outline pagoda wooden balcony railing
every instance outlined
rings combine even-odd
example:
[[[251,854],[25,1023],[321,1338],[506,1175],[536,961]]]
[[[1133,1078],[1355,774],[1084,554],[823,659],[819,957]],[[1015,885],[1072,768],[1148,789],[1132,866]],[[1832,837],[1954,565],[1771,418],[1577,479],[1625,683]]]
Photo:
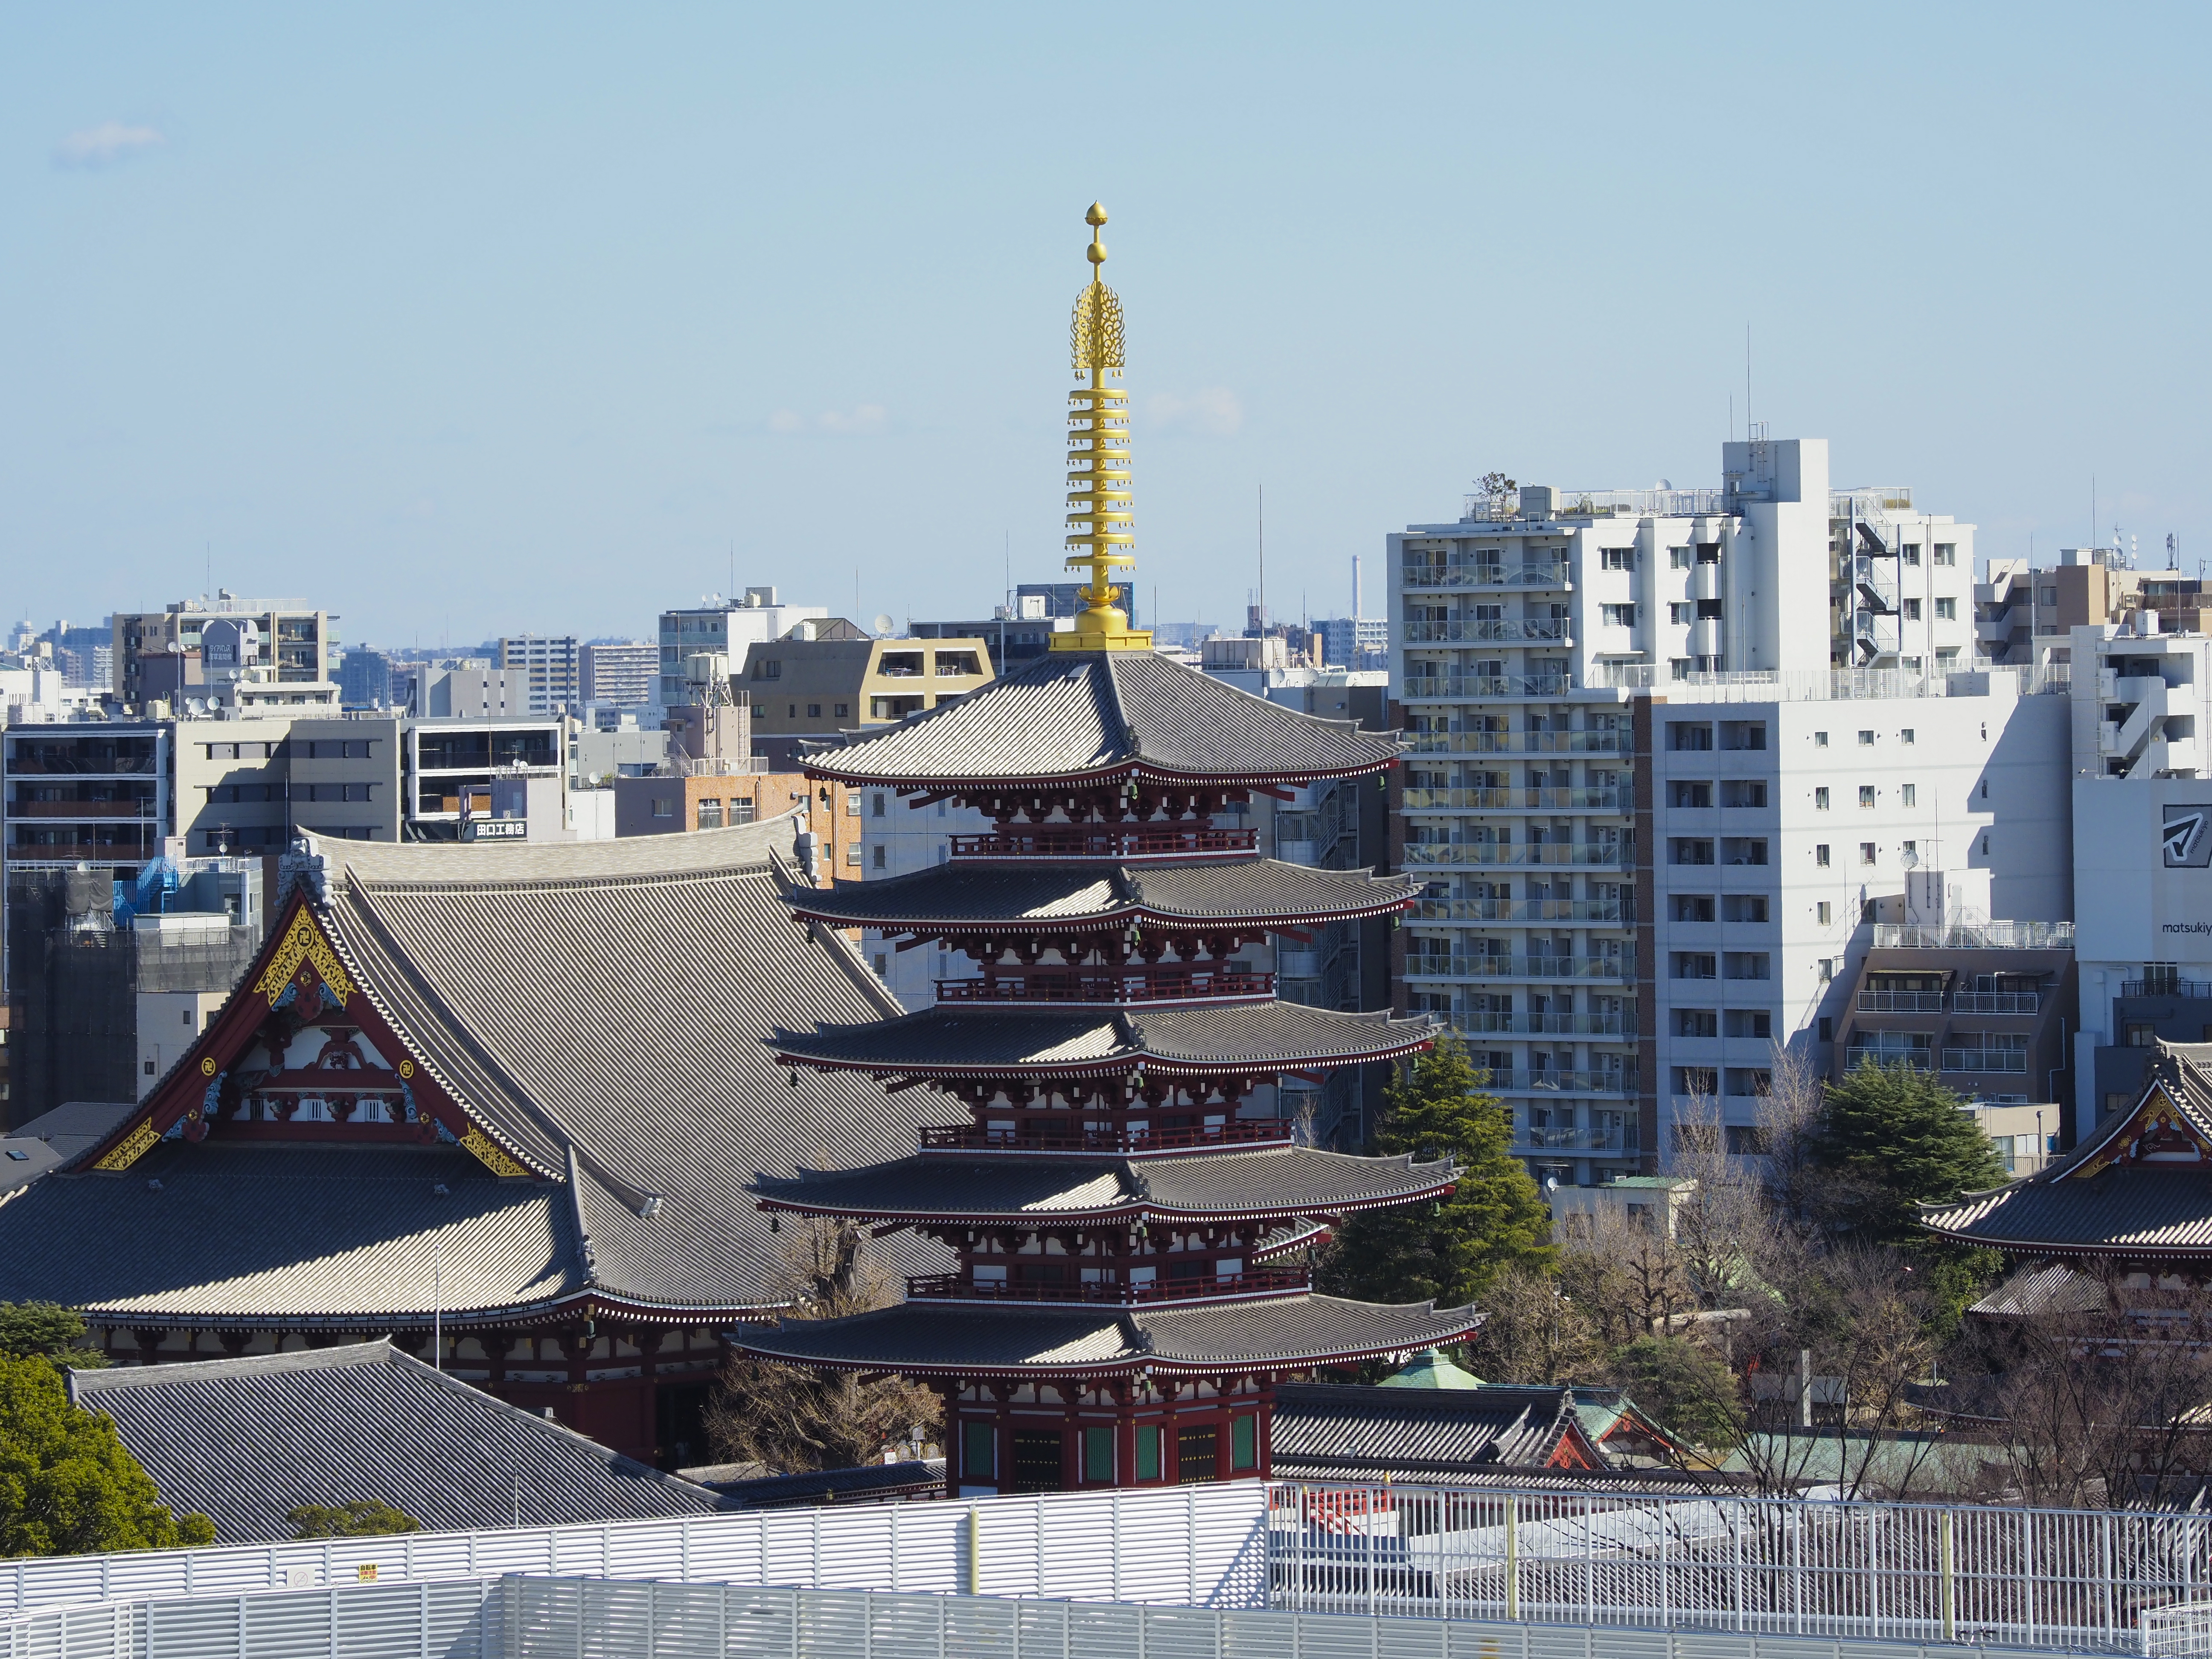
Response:
[[[1308,1275],[1300,1268],[1255,1269],[1233,1275],[1201,1277],[1133,1284],[1114,1281],[1043,1283],[972,1281],[957,1273],[913,1277],[907,1279],[908,1298],[1079,1304],[1134,1305],[1224,1297],[1295,1294],[1310,1288]]]
[[[1245,1121],[1206,1127],[1154,1129],[1142,1125],[1121,1129],[1074,1129],[1064,1133],[987,1128],[975,1125],[925,1126],[920,1132],[923,1151],[999,1151],[1083,1153],[1131,1153],[1212,1150],[1231,1146],[1285,1142],[1292,1139],[1292,1126],[1285,1122]]]
[[[1118,860],[1246,854],[1257,851],[1257,830],[1093,825],[1045,825],[982,835],[951,836],[951,856],[957,859],[1044,858],[1090,858]]]
[[[1111,1005],[1273,998],[1276,988],[1273,973],[1152,968],[1127,973],[1071,973],[1064,969],[1001,970],[996,977],[936,981],[939,1002],[1041,1003],[1061,1005]]]

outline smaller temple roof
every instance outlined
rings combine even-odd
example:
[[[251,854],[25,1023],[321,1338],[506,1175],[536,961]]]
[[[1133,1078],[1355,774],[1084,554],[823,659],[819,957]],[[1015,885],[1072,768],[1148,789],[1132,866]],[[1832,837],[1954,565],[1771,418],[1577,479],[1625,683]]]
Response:
[[[635,1462],[536,1413],[511,1406],[377,1340],[319,1350],[67,1373],[70,1395],[79,1407],[108,1414],[171,1508],[210,1515],[218,1544],[289,1540],[290,1509],[372,1498],[388,1503],[434,1530],[501,1528],[515,1525],[571,1525],[712,1512],[726,1506],[714,1492]]]
[[[1489,1384],[1472,1390],[1302,1384],[1279,1384],[1270,1438],[1273,1473],[1282,1479],[1361,1482],[1397,1476],[1421,1480],[1509,1468],[1603,1469],[1609,1462],[1582,1427],[1571,1389],[1565,1386],[1506,1387]]]
[[[1139,1066],[1172,1074],[1279,1073],[1389,1059],[1420,1050],[1432,1040],[1434,1028],[1425,1018],[1396,1019],[1386,1012],[1345,1013],[1285,1002],[1256,1001],[1121,1011],[1036,1009],[1018,1006],[942,1005],[899,1018],[855,1025],[820,1026],[811,1034],[778,1030],[768,1040],[778,1060],[893,1075],[1066,1075],[1116,1073]]]
[[[1235,787],[1380,770],[1395,763],[1403,747],[1397,738],[1304,714],[1248,693],[1151,651],[1057,652],[963,699],[808,757],[808,775],[853,783],[908,787],[975,783],[1004,785],[1085,783],[1135,775],[1175,783]]]
[[[1921,1224],[1941,1236],[2027,1255],[2210,1258],[2212,1255],[2212,1045],[2160,1043],[2143,1097],[2134,1107],[2111,1112],[2075,1150],[2035,1174],[1998,1188],[1921,1207]]]
[[[1416,1389],[1467,1391],[1486,1387],[1481,1379],[1446,1358],[1440,1349],[1430,1348],[1421,1352],[1376,1386],[1386,1388]]]
[[[732,1346],[764,1358],[832,1369],[895,1370],[910,1376],[1029,1375],[1042,1372],[1092,1376],[1308,1369],[1460,1340],[1479,1328],[1484,1316],[1471,1308],[1437,1310],[1431,1304],[1377,1306],[1313,1293],[1145,1310],[1067,1310],[917,1301],[835,1321],[787,1321],[772,1330],[750,1327],[726,1334]]]
[[[1103,1218],[1211,1220],[1334,1214],[1409,1202],[1449,1190],[1457,1173],[1449,1160],[1416,1165],[1408,1156],[1368,1158],[1280,1143],[1274,1146],[1153,1159],[1030,1158],[1010,1152],[969,1158],[924,1154],[863,1170],[804,1175],[797,1180],[762,1180],[755,1184],[765,1207],[829,1215],[995,1223],[1016,1217],[1036,1224],[1062,1224]]]
[[[830,890],[796,887],[788,896],[796,913],[835,926],[909,931],[1036,932],[1041,927],[1090,931],[1119,928],[1132,921],[1305,925],[1389,913],[1411,905],[1421,887],[1413,878],[1317,868],[1267,859],[1127,866],[1093,862],[983,864],[957,860],[883,880],[842,882]]]

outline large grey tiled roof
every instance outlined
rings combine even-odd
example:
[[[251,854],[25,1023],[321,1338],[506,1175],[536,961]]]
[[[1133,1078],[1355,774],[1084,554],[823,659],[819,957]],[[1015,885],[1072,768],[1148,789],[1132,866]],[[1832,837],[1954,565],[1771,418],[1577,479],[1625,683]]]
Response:
[[[1271,1437],[1273,1471],[1282,1478],[1360,1481],[1395,1476],[1419,1478],[1481,1468],[1541,1467],[1570,1439],[1576,1456],[1601,1466],[1606,1460],[1582,1436],[1571,1389],[1562,1386],[1452,1389],[1285,1384],[1278,1386]]]
[[[1449,1162],[1414,1164],[1408,1157],[1364,1158],[1285,1145],[1148,1159],[1038,1158],[1008,1152],[981,1157],[917,1156],[869,1169],[808,1176],[798,1181],[762,1181],[755,1189],[779,1207],[820,1214],[874,1218],[937,1217],[983,1220],[1013,1218],[1060,1221],[1097,1217],[1212,1219],[1335,1215],[1421,1199],[1448,1188],[1455,1173]]]
[[[795,889],[791,898],[799,913],[838,926],[860,926],[898,931],[940,926],[974,931],[1033,931],[1038,923],[1085,929],[1118,928],[1131,921],[1242,921],[1255,925],[1344,920],[1406,908],[1418,896],[1420,884],[1410,878],[1333,870],[1256,858],[1173,865],[1101,866],[1094,862],[946,863],[890,879],[841,883],[833,890]]]
[[[838,934],[793,918],[786,903],[799,822],[791,817],[728,830],[544,846],[428,847],[307,838],[307,854],[289,860],[314,897],[314,913],[367,1002],[419,1059],[426,1075],[537,1179],[495,1182],[465,1153],[363,1146],[166,1141],[121,1176],[67,1172],[46,1177],[0,1212],[0,1295],[52,1298],[156,1321],[385,1318],[428,1309],[432,1243],[463,1198],[484,1208],[476,1237],[448,1239],[447,1308],[493,1310],[589,1295],[609,1304],[712,1317],[786,1300],[787,1273],[749,1188],[755,1177],[876,1163],[911,1149],[919,1126],[942,1115],[927,1097],[890,1096],[859,1076],[811,1075],[792,1088],[763,1040],[783,1024],[872,1020],[900,1011]],[[879,1245],[908,1272],[949,1267],[940,1247],[909,1236]]]
[[[313,1352],[70,1373],[70,1393],[81,1407],[106,1413],[173,1510],[205,1512],[215,1522],[219,1544],[289,1539],[290,1509],[373,1498],[389,1504],[436,1530],[534,1527],[707,1513],[725,1506],[715,1492],[624,1457],[553,1422],[509,1406],[378,1341]]]
[[[1089,1311],[915,1302],[836,1321],[788,1322],[773,1329],[749,1328],[729,1334],[728,1341],[750,1353],[830,1368],[892,1370],[915,1376],[1048,1370],[1111,1376],[1139,1370],[1295,1370],[1455,1342],[1479,1328],[1482,1316],[1471,1309],[1440,1310],[1427,1304],[1387,1306],[1306,1294],[1137,1311]]]
[[[1013,783],[1084,780],[1138,772],[1165,780],[1234,782],[1363,773],[1387,767],[1401,751],[1396,738],[1286,708],[1150,652],[1054,653],[962,700],[808,758],[809,774],[852,782],[896,785],[969,780]]]
[[[50,1300],[87,1310],[95,1322],[234,1321],[246,1327],[272,1321],[349,1328],[346,1315],[397,1324],[428,1323],[434,1307],[453,1319],[476,1310],[532,1308],[586,1288],[572,1201],[556,1183],[495,1180],[477,1158],[455,1148],[209,1142],[165,1142],[125,1173],[51,1176],[0,1208],[0,1300]]]
[[[775,1055],[787,1060],[882,1073],[978,1074],[1111,1072],[1139,1063],[1169,1073],[1268,1073],[1358,1063],[1414,1052],[1430,1041],[1434,1028],[1425,1019],[1396,1019],[1386,1013],[1342,1013],[1293,1003],[1261,1001],[1109,1012],[945,1005],[866,1024],[779,1030],[770,1039]]]

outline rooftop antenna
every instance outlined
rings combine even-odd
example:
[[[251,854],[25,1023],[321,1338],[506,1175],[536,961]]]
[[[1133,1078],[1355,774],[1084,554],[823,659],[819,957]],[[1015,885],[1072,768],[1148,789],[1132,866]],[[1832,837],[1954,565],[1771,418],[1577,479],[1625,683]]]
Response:
[[[1752,374],[1751,326],[1747,320],[1746,331],[1746,436],[1747,441],[1753,434]]]
[[[1259,584],[1257,592],[1258,624],[1263,637],[1266,632],[1267,618],[1264,580],[1264,483],[1262,480],[1258,489],[1257,544]]]

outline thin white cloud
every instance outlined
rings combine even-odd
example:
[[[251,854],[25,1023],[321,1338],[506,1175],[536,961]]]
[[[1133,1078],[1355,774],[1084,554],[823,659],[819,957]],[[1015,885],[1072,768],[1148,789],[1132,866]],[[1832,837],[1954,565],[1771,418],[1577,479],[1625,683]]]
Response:
[[[163,145],[167,141],[164,134],[155,127],[109,121],[69,134],[52,152],[56,167],[76,169],[97,169],[118,163],[136,155]]]
[[[1223,387],[1206,387],[1186,395],[1170,393],[1157,394],[1147,403],[1147,413],[1152,422],[1162,429],[1181,428],[1213,436],[1230,437],[1240,430],[1244,416],[1240,399],[1231,390]]]
[[[769,429],[781,434],[813,430],[841,434],[869,434],[883,430],[887,422],[887,410],[881,404],[862,404],[845,410],[828,410],[810,420],[792,409],[777,410],[769,418]]]

